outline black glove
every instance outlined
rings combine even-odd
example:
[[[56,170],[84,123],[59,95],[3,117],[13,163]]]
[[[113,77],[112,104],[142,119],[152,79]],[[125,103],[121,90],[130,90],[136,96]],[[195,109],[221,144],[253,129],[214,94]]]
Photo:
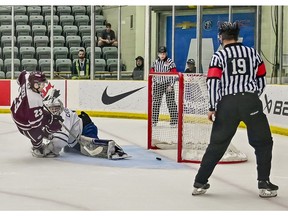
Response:
[[[80,117],[82,120],[83,124],[83,128],[87,125],[91,123],[92,121],[88,114],[83,111],[82,110],[80,115],[77,116]]]
[[[52,122],[57,121],[65,122],[64,121],[64,120],[61,115],[53,115],[52,118]]]
[[[50,131],[55,132],[61,130],[62,126],[63,125],[59,122],[64,122],[63,118],[59,115],[52,115],[52,118],[49,124],[47,125]]]

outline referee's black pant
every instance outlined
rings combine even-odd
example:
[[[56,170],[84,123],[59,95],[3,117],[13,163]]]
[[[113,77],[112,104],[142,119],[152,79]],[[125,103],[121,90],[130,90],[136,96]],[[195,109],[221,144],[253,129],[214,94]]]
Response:
[[[224,96],[219,103],[212,129],[210,140],[210,142],[202,159],[201,165],[195,178],[195,182],[203,184],[207,183],[216,165],[222,157],[227,149],[236,131],[241,120],[246,124],[247,128],[249,144],[255,149],[257,168],[258,180],[269,180],[271,165],[273,141],[268,121],[266,116],[263,112],[263,108],[262,103],[257,94],[253,93],[237,93],[239,94]]]
[[[166,83],[155,83],[152,90],[153,92],[152,121],[153,124],[158,123],[160,108],[162,101],[163,96],[165,93],[166,97],[166,103],[169,111],[170,117],[170,124],[177,124],[178,122],[178,116],[177,105],[175,101],[175,91],[173,86],[171,91],[167,91],[168,84]]]

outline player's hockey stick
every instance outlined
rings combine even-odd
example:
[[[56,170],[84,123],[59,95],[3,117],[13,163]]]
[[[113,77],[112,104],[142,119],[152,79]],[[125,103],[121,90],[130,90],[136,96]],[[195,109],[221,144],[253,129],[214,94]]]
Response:
[[[100,153],[101,153],[103,148],[99,146],[100,147],[98,147],[93,150],[89,149],[89,145],[84,142],[81,141],[80,138],[73,134],[66,126],[67,125],[64,125],[59,119],[59,122],[64,129],[67,130],[67,131],[79,144],[83,146],[83,147],[87,152],[90,156],[94,156],[99,154]],[[49,110],[45,104],[43,104],[43,107],[52,115],[54,114]]]

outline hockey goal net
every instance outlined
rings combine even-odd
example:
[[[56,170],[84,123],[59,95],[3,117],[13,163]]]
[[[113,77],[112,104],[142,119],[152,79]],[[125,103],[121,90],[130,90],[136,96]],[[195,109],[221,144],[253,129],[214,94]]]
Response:
[[[202,158],[209,143],[212,124],[207,118],[208,106],[208,94],[206,84],[206,76],[200,74],[164,73],[154,73],[149,75],[148,84],[148,149],[177,149],[177,162],[185,162],[200,163]],[[229,147],[222,158],[218,163],[237,163],[247,161],[247,156],[241,152],[231,143]],[[175,80],[174,90],[175,98],[171,98],[171,94],[163,94],[163,89],[160,84],[162,82],[170,82],[171,80]],[[173,124],[172,119],[176,116],[178,120],[178,124]],[[176,103],[177,108],[173,110],[173,99]],[[158,118],[154,117],[159,113]]]

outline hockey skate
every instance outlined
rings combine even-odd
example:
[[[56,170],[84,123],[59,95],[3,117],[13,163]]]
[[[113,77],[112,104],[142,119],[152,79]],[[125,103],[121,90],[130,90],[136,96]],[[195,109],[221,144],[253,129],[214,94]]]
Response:
[[[32,148],[31,152],[33,157],[40,158],[52,158],[57,157],[60,155],[53,152],[49,149],[49,147],[44,144],[39,148],[32,147]]]
[[[277,191],[279,187],[278,186],[273,184],[269,181],[268,180],[266,181],[258,181],[259,196],[262,198],[266,198],[275,197],[277,196]]]
[[[194,186],[194,191],[193,189],[192,195],[200,195],[206,193],[207,189],[211,188],[210,187],[210,184],[209,183],[203,184],[195,182],[193,186]]]

